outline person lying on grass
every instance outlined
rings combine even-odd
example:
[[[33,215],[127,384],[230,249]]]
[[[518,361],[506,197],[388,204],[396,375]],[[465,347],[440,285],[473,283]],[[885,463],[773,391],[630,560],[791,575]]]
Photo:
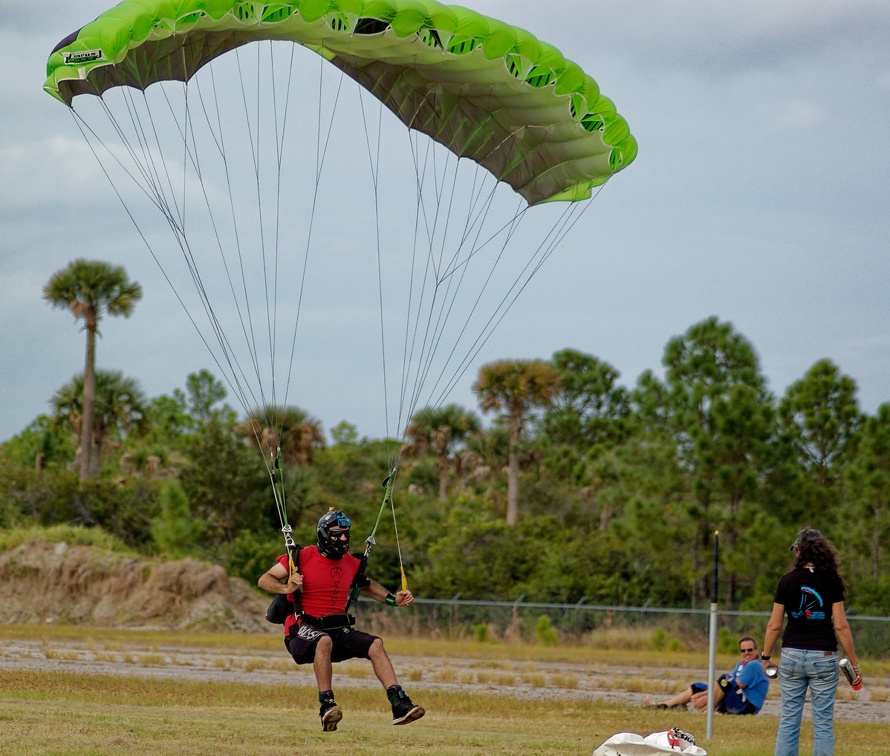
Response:
[[[376,675],[385,689],[392,708],[393,725],[409,724],[425,715],[424,708],[413,703],[400,686],[381,638],[353,629],[354,618],[346,612],[353,582],[366,596],[393,606],[407,606],[415,600],[409,590],[400,590],[394,595],[378,583],[366,577],[360,569],[361,560],[349,553],[351,521],[342,511],[332,509],[321,517],[317,526],[317,545],[300,548],[296,560],[296,570],[291,571],[288,554],[282,555],[270,569],[259,578],[258,586],[270,593],[287,595],[292,607],[284,620],[285,644],[297,664],[313,664],[319,691],[321,725],[325,732],[335,731],[343,715],[332,692],[332,663],[354,658],[369,658]]]
[[[752,637],[746,636],[739,639],[739,648],[742,658],[731,673],[721,675],[716,682],[718,686],[714,692],[715,710],[720,713],[743,715],[755,714],[760,711],[768,693],[769,681],[757,656],[758,646]],[[697,710],[707,709],[708,685],[701,682],[694,682],[687,689],[664,701],[658,703],[650,696],[645,697],[647,706],[664,709],[671,708],[686,708],[690,701]]]

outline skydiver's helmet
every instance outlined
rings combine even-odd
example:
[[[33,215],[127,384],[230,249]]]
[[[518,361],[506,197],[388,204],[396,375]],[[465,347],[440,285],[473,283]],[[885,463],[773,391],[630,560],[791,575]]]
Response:
[[[333,560],[340,560],[349,550],[351,521],[341,510],[331,509],[319,519],[317,528],[318,550],[324,556]]]

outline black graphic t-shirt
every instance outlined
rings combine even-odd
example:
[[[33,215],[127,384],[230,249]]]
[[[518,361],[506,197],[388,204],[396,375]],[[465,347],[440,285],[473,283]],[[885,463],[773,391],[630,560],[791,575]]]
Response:
[[[783,636],[783,647],[831,651],[837,651],[837,642],[832,619],[832,604],[844,601],[844,591],[839,578],[817,571],[802,568],[793,570],[780,579],[773,602],[783,605],[788,619]]]

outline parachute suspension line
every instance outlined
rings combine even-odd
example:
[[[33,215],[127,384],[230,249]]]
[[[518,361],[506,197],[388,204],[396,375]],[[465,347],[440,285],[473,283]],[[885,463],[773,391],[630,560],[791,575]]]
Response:
[[[406,335],[404,365],[402,385],[402,407],[407,406],[406,421],[413,416],[435,352],[435,340],[430,339],[431,324],[437,307],[438,287],[447,239],[460,162],[455,160],[447,209],[443,223],[441,209],[449,170],[447,164],[441,172],[442,180],[440,185],[439,180],[440,171],[435,165],[438,156],[432,142],[428,141],[422,165],[416,143],[414,139],[410,140],[417,184],[417,206],[415,218],[415,231],[414,254],[416,259],[419,242],[419,228],[424,228],[426,239],[424,246],[426,261],[420,297],[417,304],[417,318],[412,318],[410,302],[406,322]],[[435,213],[428,213],[423,189],[429,164],[433,162],[432,179],[434,187]],[[427,291],[426,281],[432,270],[433,298],[429,304],[423,338],[419,339],[422,314]],[[409,367],[415,364],[414,354],[420,342],[420,354],[417,359],[413,383],[409,379]],[[436,239],[440,225],[444,226],[439,246],[438,265],[435,251]],[[414,325],[414,332],[410,339],[407,330],[413,319]],[[405,396],[408,391],[409,384],[413,386],[410,400],[406,403]]]
[[[359,99],[373,193],[375,229],[375,248],[376,254],[380,334],[382,369],[385,439],[391,438],[389,420],[389,397],[386,353],[384,295],[382,252],[380,225],[380,208],[379,185],[381,134],[382,126],[382,103],[378,109],[376,137],[376,146],[372,147],[370,132],[363,93],[359,89]],[[400,453],[390,453],[390,462],[394,470],[387,479],[394,479]]]
[[[458,346],[462,341],[490,283],[494,275],[495,269],[503,253],[503,248],[491,269],[472,306],[467,313],[462,326],[456,338],[443,368],[432,387],[430,395],[434,393],[445,376],[447,365],[451,363],[457,351]],[[451,288],[452,281],[459,281],[454,288],[454,293],[449,303],[447,312],[440,313],[441,329],[437,324],[438,334],[436,344],[436,349],[444,333],[444,324],[450,315],[456,301],[457,291],[460,287],[469,269],[469,264],[462,264],[462,271],[459,279],[455,279],[449,275],[446,296]],[[453,380],[446,383],[447,387],[439,400],[434,401],[434,406],[441,406],[444,399],[457,380]],[[512,233],[505,239],[504,248],[508,242]],[[461,370],[459,377],[463,374]]]
[[[410,403],[409,416],[412,416],[420,400],[422,390],[428,379],[432,368],[432,360],[438,351],[441,340],[444,335],[444,326],[452,311],[467,267],[462,263],[457,263],[470,235],[472,226],[477,226],[476,239],[468,255],[468,259],[474,255],[478,242],[478,238],[494,197],[497,183],[480,206],[479,202],[482,197],[482,186],[477,186],[480,168],[476,167],[463,229],[455,251],[447,265],[444,264],[444,252],[450,227],[459,168],[461,163],[457,160],[452,178],[439,255],[439,264],[435,278],[434,300],[431,304],[424,337],[421,341],[423,348],[421,357],[418,363],[418,376],[414,384],[414,391]],[[439,209],[444,191],[444,178],[441,187],[436,189],[437,209],[433,226],[426,225],[429,244],[433,244],[439,223]],[[454,343],[436,382],[437,385],[458,347],[475,308],[467,315],[467,321]],[[427,158],[422,169],[417,164],[418,152],[412,143],[412,151],[415,157],[415,170],[421,183],[426,173]],[[455,268],[463,265],[463,274],[455,285],[451,275]],[[440,286],[447,277],[449,281],[443,294]],[[433,322],[434,310],[438,313],[434,327]],[[421,190],[419,202],[423,203],[423,195]],[[424,205],[421,212],[427,217]],[[432,257],[432,247],[427,254]],[[434,176],[438,176],[438,171],[434,171]]]
[[[135,230],[142,240],[144,245],[179,302],[183,310],[216,362],[215,356],[209,344],[198,326],[176,287],[160,262],[154,249],[148,241],[141,227],[124,199],[118,186],[111,176],[106,166],[89,137],[88,132],[105,150],[109,155],[114,156],[98,135],[73,108],[69,106],[69,111],[84,139],[121,204],[122,208],[131,221]],[[138,186],[142,188],[138,181],[133,177],[128,168],[117,159],[118,164]],[[129,146],[125,140],[124,145]],[[217,366],[221,368],[217,360]],[[151,200],[155,199],[148,195]]]
[[[490,211],[497,186],[496,182],[483,202],[475,221],[471,221],[476,205],[482,196],[480,187],[480,194],[471,193],[471,200],[467,210],[467,215],[460,243],[448,267],[450,272],[436,281],[436,292],[437,296],[443,282],[447,277],[447,284],[443,298],[443,303],[436,326],[433,346],[430,351],[430,359],[437,350],[443,337],[445,324],[454,308],[458,293],[469,270],[469,261],[479,249],[478,242],[482,229]],[[483,297],[493,276],[494,270],[503,252],[503,247],[478,294],[472,308],[467,312],[463,325],[456,338],[442,370],[437,378],[433,388],[438,385],[445,373]],[[477,229],[465,262],[457,264],[461,250],[464,249],[471,234],[472,225],[476,225]],[[450,274],[460,266],[462,270],[460,277],[454,277]],[[425,372],[424,383],[430,367],[429,362]],[[474,175],[474,186],[478,175],[478,167]],[[504,245],[506,247],[509,236]]]
[[[133,139],[129,137],[123,126],[111,113],[104,98],[97,98],[109,121],[129,156],[131,167],[123,164],[120,157],[110,150],[91,126],[71,107],[82,134],[155,262],[226,381],[245,408],[250,406],[243,388],[250,383],[244,380],[243,371],[238,381],[239,368],[206,292],[185,231],[185,208],[177,198],[184,195],[184,189],[175,191],[161,148],[153,111],[145,105],[146,121],[140,116],[130,90],[119,90],[132,126]],[[177,241],[209,322],[229,368],[224,369],[215,350],[211,348],[188,306],[152,247],[96,149],[90,135],[105,151],[163,215]],[[207,197],[199,155],[195,149],[193,109],[189,108],[188,87],[184,86],[185,116],[180,120],[169,97],[167,87],[160,88],[182,141],[184,166],[191,161],[204,194],[217,241],[238,313],[242,312],[235,295],[231,272],[222,249],[217,222]],[[222,129],[214,130],[202,96],[201,100],[211,134],[228,173],[228,162],[225,157],[225,139]],[[237,223],[234,218],[236,241],[238,237]],[[196,86],[200,95],[200,79]],[[232,183],[229,179],[230,197]]]
[[[283,165],[284,141],[287,124],[288,107],[290,100],[290,89],[292,81],[295,46],[290,47],[290,59],[287,71],[287,84],[285,91],[282,113],[279,118],[279,98],[276,92],[275,57],[271,40],[268,44],[272,87],[273,122],[275,129],[276,167],[274,248],[275,252],[273,278],[272,284],[273,290],[272,310],[273,318],[270,337],[272,361],[274,367],[277,342],[279,279],[279,255],[281,247],[282,169]],[[276,373],[273,366],[272,385],[273,403],[277,403],[275,383]],[[282,407],[286,407],[290,388],[286,383]],[[278,428],[280,436],[282,428]],[[282,414],[282,424],[284,419]]]
[[[400,431],[402,427],[401,421],[416,341],[419,324],[419,316],[422,311],[426,292],[426,282],[430,275],[431,268],[435,278],[435,261],[431,253],[434,242],[434,234],[431,229],[423,199],[423,187],[426,176],[425,171],[429,161],[425,161],[422,170],[418,164],[418,158],[414,135],[409,130],[409,142],[413,158],[416,181],[415,217],[409,285],[409,292],[406,304],[405,331],[402,352],[402,366],[400,384],[400,406],[399,419]],[[419,245],[419,231],[421,227],[421,219],[426,233],[426,244],[428,248],[424,256],[425,263],[417,306],[418,319],[411,318],[414,311],[415,285]],[[430,140],[427,144],[427,159],[433,148]],[[414,321],[414,336],[411,338],[411,326]],[[410,406],[406,414],[409,419],[412,414]],[[438,178],[434,172],[434,181]]]
[[[433,360],[444,336],[444,326],[454,308],[462,279],[467,273],[468,263],[491,239],[480,245],[479,240],[497,189],[497,181],[488,192],[478,178],[486,175],[477,164],[460,242],[449,261],[445,261],[445,252],[452,221],[460,161],[456,160],[453,174],[449,182],[447,169],[440,173],[435,164],[438,157],[431,140],[427,142],[426,157],[422,159],[416,143],[420,136],[415,131],[415,138],[410,140],[416,175],[418,200],[415,221],[415,251],[412,259],[407,316],[406,320],[400,407],[400,428],[403,414],[410,418],[419,403],[423,389],[431,374]],[[423,309],[427,285],[421,286],[421,297],[414,308],[414,287],[417,280],[417,257],[419,234],[422,228],[426,237],[426,279],[432,268],[434,285],[433,298],[428,310]],[[424,185],[431,163],[434,188],[435,211],[429,213]],[[482,289],[446,362],[446,366],[453,358],[485,289]],[[424,311],[427,315],[422,339],[420,316]],[[443,367],[436,382],[437,387],[447,371]],[[470,237],[475,236],[469,251],[465,252]],[[420,354],[414,369],[415,353],[419,348]],[[462,274],[457,280],[451,275],[459,270]],[[458,379],[466,368],[455,370]],[[410,336],[412,320],[414,324],[414,337]],[[407,398],[409,384],[414,387]],[[441,285],[448,279],[443,293]],[[447,181],[451,191],[445,192]],[[437,246],[437,234],[442,239]],[[414,376],[413,385],[408,378]],[[441,225],[445,231],[437,231]],[[447,193],[448,200],[442,204]]]
[[[180,304],[185,313],[221,371],[222,368],[177,288],[173,283],[131,210],[123,198],[119,187],[112,177],[90,138],[90,135],[104,148],[105,152],[115,160],[121,168],[140,189],[145,190],[128,168],[121,163],[113,154],[99,136],[71,106],[69,110],[81,134],[121,204],[123,209],[156,265]],[[152,202],[156,199],[146,192]],[[129,148],[129,142],[124,140],[124,145]],[[109,116],[112,124],[116,126],[116,122]]]
[[[259,243],[264,279],[267,271],[267,254],[263,220],[263,210],[259,162],[260,136],[258,119],[256,125],[256,137],[251,124],[250,108],[247,99],[240,47],[234,50],[244,110],[244,122],[247,132],[254,174],[259,226]],[[244,334],[262,400],[263,407],[267,406],[259,362],[259,355],[256,339],[256,331],[244,264],[243,249],[240,244],[236,244],[237,256],[241,279],[241,292],[244,299],[248,328]],[[226,177],[233,218],[235,218],[235,206],[232,184],[227,170]],[[214,96],[217,103],[217,115],[219,119],[218,100],[214,82]]]
[[[584,203],[573,203],[565,209],[560,219],[556,222],[548,237],[552,240],[548,243],[544,241],[539,247],[538,262],[529,261],[514,283],[510,290],[504,297],[497,311],[493,314],[482,333],[477,339],[474,350],[468,354],[459,372],[455,372],[451,382],[446,386],[437,402],[437,406],[442,403],[455,384],[469,367],[470,363],[474,359],[530,281],[533,276],[555,250],[574,225],[590,206],[590,202]],[[530,266],[532,271],[522,280],[523,276]],[[601,187],[594,196],[598,196]],[[584,204],[579,210],[578,206]]]
[[[261,94],[263,81],[261,76],[263,43],[257,43],[256,48],[256,109],[255,120],[256,144],[252,154],[256,179],[258,217],[263,276],[263,286],[266,309],[266,326],[269,349],[270,373],[270,391],[272,407],[276,405],[274,319],[274,309],[270,299],[269,264],[265,227],[265,213],[261,188],[262,182],[260,163],[260,155],[262,151],[262,117],[260,105],[262,98]],[[245,120],[249,125],[250,119],[247,104],[247,98],[242,79],[242,97],[245,103]],[[272,101],[274,104],[274,69],[270,58],[270,71],[272,82]],[[272,245],[273,269],[277,264],[278,248]],[[252,131],[248,130],[251,134],[251,144],[253,145]],[[276,143],[276,159],[279,153]],[[273,125],[278,126],[273,116]],[[274,221],[277,227],[277,216]]]
[[[287,110],[292,79],[293,48],[291,48],[291,64],[288,71],[284,113],[280,118],[278,111],[279,97],[276,85],[275,56],[272,41],[256,44],[256,93],[254,125],[251,129],[250,105],[241,64],[240,49],[236,51],[245,121],[247,127],[256,182],[257,218],[259,229],[266,330],[268,345],[270,400],[266,399],[255,345],[251,351],[258,384],[261,388],[262,405],[258,409],[264,417],[263,424],[274,432],[269,442],[279,439],[283,430],[284,414],[275,417],[271,409],[278,406],[277,364],[278,298],[278,275],[280,248],[280,230],[282,187],[282,160]],[[265,207],[263,199],[264,175],[262,171],[264,148],[262,124],[264,117],[261,107],[263,99],[263,50],[268,50],[268,61],[270,96],[272,111],[272,131],[271,140],[274,152],[273,169],[274,203],[272,209],[273,227],[271,238],[267,240]],[[239,254],[246,301],[247,297],[246,281],[239,245]],[[285,388],[285,406],[289,387],[290,373]],[[258,447],[262,449],[261,439],[257,437]],[[251,317],[251,334],[255,333]],[[270,456],[274,450],[267,448]]]
[[[171,195],[170,201],[162,188],[162,183],[149,141],[133,97],[129,90],[124,90],[123,96],[137,142],[140,147],[141,159],[124,130],[111,113],[104,99],[99,98],[106,116],[127,150],[133,163],[143,177],[144,184],[140,182],[132,172],[117,159],[118,164],[159,210],[166,219],[177,241],[204,306],[205,312],[231,367],[224,336],[204,290],[199,271],[192,255],[181,219],[182,213],[173,211],[174,207],[178,208],[169,175],[166,170],[166,162],[161,158],[160,162],[165,169],[166,183]],[[129,216],[145,242],[157,264],[199,333],[199,329],[162,265],[142,233],[137,222],[118,192],[119,197]],[[160,141],[152,113],[146,102],[144,110],[152,128],[156,152],[161,156]],[[185,134],[167,97],[168,106],[184,141]],[[114,156],[97,135],[92,132],[110,155]],[[202,334],[202,339],[213,356],[213,351]],[[106,170],[110,182],[114,187],[114,182]],[[214,354],[214,362],[222,368]],[[196,164],[196,171],[200,177],[200,169]]]
[[[557,220],[550,232],[529,262],[517,277],[513,285],[505,295],[462,362],[455,371],[452,377],[446,384],[433,406],[440,406],[487,341],[532,277],[555,249],[584,212],[588,209],[591,203],[571,203],[564,212],[561,220]],[[506,229],[507,235],[489,275],[489,280],[518,224],[527,208],[523,207],[518,210],[512,219],[482,244],[478,245],[478,234],[472,250],[466,260],[460,262],[459,266],[466,266],[470,258],[479,252]],[[456,346],[469,325],[472,313],[467,316],[464,326],[446,363],[450,362],[456,350]],[[474,312],[488,284],[487,280],[472,309]],[[445,375],[444,368],[439,379]],[[483,212],[488,213],[487,204]],[[456,269],[444,275],[451,275]],[[440,384],[437,380],[434,390]],[[472,209],[468,214],[468,219],[472,214]],[[485,222],[480,214],[480,221]],[[532,271],[526,275],[530,267]]]
[[[425,310],[427,294],[427,282],[431,275],[434,283],[434,297],[429,306],[425,331],[428,335],[431,320],[436,307],[435,293],[443,258],[460,162],[451,152],[447,153],[446,163],[441,171],[437,168],[438,152],[432,139],[427,140],[422,163],[418,146],[420,130],[413,126],[424,103],[420,102],[414,114],[408,122],[408,140],[411,150],[415,173],[416,193],[414,237],[408,300],[406,304],[406,312],[400,389],[399,424],[404,439],[408,423],[414,412],[427,372],[422,365],[435,355],[429,351],[430,341],[426,338],[421,342],[420,357],[415,361],[421,327],[421,316]],[[443,198],[448,180],[449,165],[453,157],[454,165],[451,187],[439,254],[435,254],[436,238],[442,215]],[[421,228],[425,233],[424,256],[426,260],[421,281],[420,294],[415,306],[415,284],[418,280],[417,257],[421,246],[419,241]],[[432,197],[435,207],[434,213],[428,212],[425,187],[429,176],[433,186]],[[412,321],[414,325],[412,337],[411,327]],[[411,400],[405,399],[410,392]],[[414,378],[411,382],[412,369]]]
[[[199,180],[236,311],[239,318],[259,392],[259,398],[254,394],[214,312],[208,296],[201,283],[198,267],[190,252],[183,249],[189,269],[221,349],[229,366],[229,371],[222,370],[224,378],[239,400],[245,412],[250,416],[253,408],[267,415],[268,404],[265,395],[265,383],[262,379],[251,300],[248,290],[232,181],[226,149],[226,141],[215,80],[214,66],[209,66],[215,127],[203,95],[199,78],[195,82],[206,125],[222,161],[229,198],[229,204],[247,322],[236,292],[231,268],[224,252],[214,211],[207,195],[197,149],[193,154],[189,151],[187,129],[192,135],[192,143],[197,147],[197,140],[194,136],[188,93],[189,87],[184,83],[186,126],[180,129],[186,151],[190,156]],[[274,251],[272,281],[273,294],[270,299],[270,277],[265,228],[260,155],[263,150],[261,123],[261,45],[257,45],[256,67],[257,77],[257,92],[255,126],[251,125],[251,116],[240,54],[236,54],[244,111],[244,121],[250,144],[256,187],[257,209],[262,257],[271,380],[270,388],[273,406],[276,400],[276,360],[278,235],[281,192],[281,143],[283,139],[283,128],[279,131],[276,96],[273,82],[275,166]],[[262,423],[251,417],[250,428],[260,451],[267,445],[262,430],[264,425],[273,429],[273,436],[267,441],[270,445],[279,437],[281,428],[274,428],[275,418],[268,418]],[[163,89],[173,119],[178,123],[175,111]],[[270,68],[274,68],[274,56],[270,54]],[[209,350],[218,366],[219,362],[213,351]],[[271,475],[273,471],[267,462],[267,469]],[[283,502],[281,494],[275,498]],[[248,402],[248,392],[253,398]]]
[[[543,263],[552,253],[573,225],[588,208],[590,203],[585,203],[580,212],[577,207],[582,203],[573,203],[563,212],[563,218],[555,224],[548,237],[553,237],[548,245],[545,239],[535,256],[520,273],[491,316],[472,346],[447,382],[434,402],[433,406],[441,406],[452,389],[464,374],[525,287]],[[497,260],[499,260],[527,208],[521,208],[509,223],[508,233]],[[461,335],[469,325],[468,317]],[[440,381],[436,381],[433,392],[438,388]],[[481,292],[473,309],[481,300]],[[530,267],[531,272],[521,280]],[[487,245],[494,237],[491,238],[483,246]]]
[[[459,169],[462,161],[456,159],[453,172],[446,166],[441,172],[436,164],[439,157],[431,139],[426,142],[427,148],[423,158],[418,147],[420,136],[417,129],[411,134],[412,118],[409,125],[410,144],[414,161],[418,200],[416,205],[414,254],[412,260],[406,322],[399,410],[399,426],[413,415],[432,370],[433,360],[440,348],[446,322],[455,305],[461,282],[467,271],[466,261],[472,258],[480,248],[479,239],[494,197],[496,182],[493,189],[484,195],[484,182],[478,182],[481,170],[477,164],[469,205],[456,249],[447,261],[445,256],[451,231]],[[426,264],[422,278],[425,282],[432,272],[432,301],[426,304],[427,284],[422,285],[419,299],[415,302],[415,284],[419,283],[417,261],[421,230],[426,238],[425,248]],[[431,165],[433,193],[424,191]],[[457,280],[450,275],[459,269],[462,274]],[[475,239],[466,253],[467,242],[474,234]],[[458,347],[457,342],[451,349],[450,361]],[[439,382],[446,372],[444,367],[439,375]],[[431,212],[429,202],[435,202],[435,207]],[[465,323],[461,336],[465,334],[467,327]],[[387,409],[387,429],[390,414]],[[449,161],[454,156],[448,152]]]
[[[459,379],[463,376],[472,362],[484,346],[494,329],[492,323],[503,303],[502,299],[477,336],[445,384],[438,399],[434,402],[434,406],[440,406]],[[470,319],[480,305],[484,292],[488,287],[511,239],[516,231],[525,211],[523,208],[518,212],[513,217],[498,233],[505,232],[504,240],[484,284],[477,297],[469,314],[465,320],[461,333],[461,338],[469,327]],[[477,247],[477,251],[491,242],[495,236],[483,243],[482,247]],[[437,381],[433,389],[437,389],[441,381]],[[464,272],[469,267],[464,264]]]
[[[265,415],[276,400],[276,359],[274,329],[270,323],[274,321],[278,305],[270,305],[269,288],[269,268],[262,196],[262,174],[260,169],[262,116],[260,112],[261,60],[261,45],[257,45],[257,94],[255,127],[251,129],[251,117],[240,53],[237,49],[235,59],[238,68],[244,114],[244,123],[248,133],[256,187],[257,205],[266,315],[267,336],[269,341],[270,381],[270,400],[266,398],[265,382],[260,368],[250,299],[248,289],[236,210],[235,194],[227,154],[223,123],[216,83],[215,69],[211,66],[211,80],[216,126],[220,135],[217,141],[224,167],[231,219],[236,241],[236,247],[245,307],[250,328],[245,323],[230,274],[230,267],[223,257],[226,272],[229,277],[230,291],[238,313],[242,331],[251,360],[259,396],[252,395],[252,405],[242,401],[243,410],[249,415],[257,411]],[[280,181],[280,149],[276,156],[276,175]],[[278,208],[276,204],[274,228],[278,228]],[[264,417],[263,422],[273,425],[273,418]],[[276,238],[274,259],[277,268],[277,242]],[[258,448],[263,449],[261,439],[257,437]],[[212,132],[213,126],[208,116],[208,126]],[[276,118],[275,125],[277,134],[278,123]],[[268,448],[270,456],[274,450]],[[279,140],[276,135],[276,147]]]
[[[249,414],[251,408],[263,402],[264,384],[260,378],[259,362],[251,312],[250,298],[247,291],[243,259],[240,227],[235,209],[236,205],[226,143],[226,133],[224,129],[215,77],[215,68],[212,64],[208,69],[211,93],[211,109],[207,106],[199,78],[194,83],[207,127],[211,134],[224,171],[229,211],[235,248],[237,255],[244,301],[239,300],[233,273],[233,268],[226,254],[219,231],[219,226],[203,180],[199,182],[217,242],[217,250],[225,272],[232,301],[250,357],[259,397],[255,395],[234,350],[216,316],[209,298],[202,285],[199,290],[201,300],[212,314],[212,326],[217,335],[217,341],[229,367],[229,372],[223,371],[226,381],[238,398],[245,413]],[[189,266],[196,276],[200,275],[199,266],[190,257]],[[199,179],[203,173],[196,167]]]
[[[174,233],[180,241],[180,249],[207,316],[230,370],[234,371],[231,357],[233,353],[219,321],[206,293],[201,273],[189,243],[185,225],[187,173],[189,162],[193,167],[204,196],[204,200],[212,219],[213,217],[203,180],[203,172],[197,147],[198,141],[195,134],[189,87],[183,82],[182,89],[184,110],[181,124],[166,89],[161,90],[170,115],[178,130],[183,144],[182,167],[182,198],[179,225],[174,229]],[[160,143],[154,118],[146,103],[145,111],[150,121],[156,144],[160,154]],[[218,247],[222,247],[217,226],[214,220],[213,226]],[[194,148],[189,149],[189,137]]]
[[[215,362],[220,368],[226,382],[238,398],[245,412],[250,405],[244,387],[250,385],[236,357],[235,352],[218,319],[202,280],[199,266],[187,244],[183,229],[182,233],[184,244],[180,245],[184,259],[221,351],[228,366],[228,373],[221,365],[213,349],[209,349]],[[209,69],[218,133],[214,129],[213,123],[205,101],[199,78],[194,84],[206,123],[223,166],[226,177],[235,243],[240,255],[241,246],[239,229],[234,210],[234,202],[224,133],[219,112],[219,104],[216,92],[214,67],[210,65]],[[232,298],[248,348],[250,344],[242,306],[239,301],[232,276],[231,267],[225,253],[220,235],[219,225],[204,183],[199,152],[195,149],[189,156],[196,173],[216,241],[217,250],[225,272]],[[161,88],[174,122],[179,123],[178,117],[165,88]],[[183,83],[183,90],[187,113],[191,113],[189,102],[189,86]],[[197,149],[197,140],[193,138],[192,142]],[[187,138],[179,126],[182,137]],[[152,110],[145,108],[150,116]],[[254,372],[258,371],[255,363]],[[189,118],[193,124],[195,119]]]
[[[233,233],[244,300],[243,307],[237,293],[231,265],[225,253],[219,231],[219,224],[202,177],[199,154],[196,149],[192,159],[216,240],[217,248],[250,358],[259,396],[255,395],[247,378],[216,316],[209,298],[200,280],[200,269],[190,252],[183,251],[198,293],[228,366],[228,371],[221,368],[225,380],[237,397],[244,411],[249,415],[252,408],[266,405],[264,382],[261,376],[250,298],[247,288],[242,244],[226,145],[226,138],[215,80],[215,66],[208,67],[213,106],[209,111],[199,78],[193,84],[197,92],[205,122],[223,166]],[[253,140],[249,112],[245,105],[245,122]],[[258,214],[262,216],[261,196],[258,190]],[[256,175],[258,175],[256,152],[252,149]],[[172,118],[176,119],[176,114],[167,96]],[[219,361],[211,348],[211,354],[219,367]],[[188,104],[188,87],[185,86],[185,97]],[[240,73],[243,94],[243,73]],[[265,236],[261,242],[265,250]],[[197,147],[197,139],[192,141]],[[262,446],[258,437],[258,446]]]
[[[383,270],[380,219],[380,197],[379,192],[380,158],[382,127],[382,103],[378,105],[376,135],[376,144],[372,146],[371,136],[364,98],[363,91],[359,89],[359,98],[373,192],[375,227],[375,245],[377,260],[379,315],[383,374],[384,416],[386,439],[390,437],[386,350]],[[376,542],[375,536],[383,513],[388,505],[392,510],[395,536],[399,559],[402,589],[407,591],[407,579],[405,574],[394,510],[393,491],[403,450],[400,446],[395,452],[390,452],[391,471],[383,482],[384,494],[380,509],[374,525],[367,539],[363,559],[366,564]]]
[[[312,197],[310,205],[310,212],[297,297],[296,314],[292,337],[287,384],[289,388],[292,379],[296,350],[296,344],[303,298],[307,279],[309,257],[315,221],[322,170],[325,160],[342,87],[343,76],[342,72],[339,81],[329,117],[326,138],[322,149],[322,108],[324,84],[324,57],[319,55],[319,84],[318,95],[319,99],[317,125],[316,150],[316,163]]]

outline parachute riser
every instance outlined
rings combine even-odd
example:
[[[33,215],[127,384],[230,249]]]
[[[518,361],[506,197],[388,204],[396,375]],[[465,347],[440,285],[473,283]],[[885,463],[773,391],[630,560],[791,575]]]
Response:
[[[281,450],[279,446],[269,468],[274,497],[280,518],[282,532],[288,557],[290,575],[299,572],[298,555],[300,548],[293,539],[293,531],[288,521],[284,488],[284,479]]]
[[[291,532],[287,522],[287,517],[285,496],[284,489],[284,480],[281,450],[279,446],[274,457],[272,458],[269,470],[276,506],[277,507],[282,525],[282,533],[286,527],[288,532]]]
[[[387,506],[391,504],[393,489],[398,467],[394,467],[382,484],[385,490],[383,500],[374,526],[371,532],[365,541],[365,549],[361,558],[361,563],[352,587],[345,611],[348,611],[350,606],[357,599],[361,589],[358,584],[360,576],[363,576],[368,562],[371,551],[376,544],[375,534],[380,522],[381,517]],[[402,584],[404,590],[406,586],[406,580],[403,571]]]
[[[384,494],[381,506],[374,526],[370,534],[366,540],[366,548],[364,553],[366,557],[370,554],[372,547],[376,545],[375,535],[384,511],[391,504],[394,485],[398,469],[396,465],[385,479],[382,484],[384,488]]]

